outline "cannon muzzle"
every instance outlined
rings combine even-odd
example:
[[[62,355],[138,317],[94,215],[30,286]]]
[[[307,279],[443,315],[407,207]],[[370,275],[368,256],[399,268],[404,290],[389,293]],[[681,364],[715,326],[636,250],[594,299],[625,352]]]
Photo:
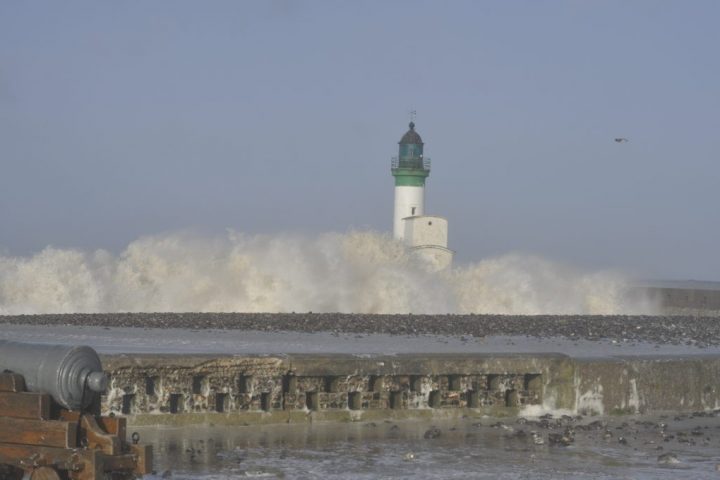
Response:
[[[61,406],[70,410],[76,410],[88,407],[96,395],[104,391],[107,385],[107,378],[103,372],[101,362],[95,350],[86,346],[73,346],[30,344],[0,340],[0,372],[7,371],[23,375],[28,391],[49,393]]]

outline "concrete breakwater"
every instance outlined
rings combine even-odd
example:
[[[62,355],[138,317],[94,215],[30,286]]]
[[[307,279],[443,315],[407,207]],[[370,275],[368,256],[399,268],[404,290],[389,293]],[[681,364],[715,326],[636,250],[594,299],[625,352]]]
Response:
[[[574,358],[560,354],[495,354],[307,355],[190,355],[105,355],[103,364],[111,379],[109,389],[102,398],[103,414],[128,415],[132,425],[146,425],[304,423],[318,421],[355,421],[385,419],[537,415],[549,411],[583,415],[644,414],[665,411],[705,411],[720,408],[720,355],[638,357]]]
[[[658,305],[658,314],[671,315],[720,316],[720,284],[716,282],[665,282],[665,285],[660,285],[630,288],[626,295],[630,298],[645,299],[654,305]]]
[[[0,338],[35,343],[89,344],[103,354],[103,366],[111,377],[110,387],[102,399],[104,413],[129,416],[131,424],[238,424],[368,420],[384,418],[429,418],[529,415],[555,411],[570,414],[648,414],[664,411],[707,411],[719,408],[720,324],[714,317],[575,316],[508,316],[296,314],[145,314],[59,315],[0,317]]]

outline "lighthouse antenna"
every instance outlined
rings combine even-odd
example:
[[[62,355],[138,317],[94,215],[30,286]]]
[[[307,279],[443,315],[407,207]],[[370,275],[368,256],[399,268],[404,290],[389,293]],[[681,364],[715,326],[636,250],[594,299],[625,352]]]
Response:
[[[410,110],[409,113],[410,117],[410,121],[414,123],[414,121],[416,117],[416,110]]]

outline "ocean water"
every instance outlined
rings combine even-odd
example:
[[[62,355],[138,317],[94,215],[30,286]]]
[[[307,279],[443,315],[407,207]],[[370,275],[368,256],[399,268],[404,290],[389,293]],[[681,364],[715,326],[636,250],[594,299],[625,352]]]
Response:
[[[667,431],[673,433],[707,425],[702,437],[679,436],[665,442],[657,428],[636,424],[629,418],[606,419],[612,437],[606,439],[602,431],[576,432],[576,441],[569,446],[553,446],[547,440],[548,431],[507,421],[507,425],[492,427],[497,419],[447,421],[430,424],[423,422],[368,422],[349,424],[250,426],[246,427],[140,428],[141,441],[154,445],[156,474],[147,477],[151,479],[169,478],[185,480],[223,480],[249,478],[288,479],[452,479],[487,478],[515,480],[526,479],[700,479],[720,478],[716,419],[692,419],[675,422]],[[661,463],[657,458],[665,452],[675,456],[674,463]],[[434,426],[441,432],[437,438],[425,438],[425,433]],[[537,445],[529,433],[536,430],[545,443]],[[621,435],[626,438],[626,444],[618,442]],[[690,437],[695,444],[683,443]],[[522,429],[527,435],[518,435]]]

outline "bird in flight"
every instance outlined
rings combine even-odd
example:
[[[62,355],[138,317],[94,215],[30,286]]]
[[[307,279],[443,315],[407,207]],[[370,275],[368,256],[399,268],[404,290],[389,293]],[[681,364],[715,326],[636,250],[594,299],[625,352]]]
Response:
[[[629,140],[626,138],[615,138],[614,141],[618,143],[628,142]]]

